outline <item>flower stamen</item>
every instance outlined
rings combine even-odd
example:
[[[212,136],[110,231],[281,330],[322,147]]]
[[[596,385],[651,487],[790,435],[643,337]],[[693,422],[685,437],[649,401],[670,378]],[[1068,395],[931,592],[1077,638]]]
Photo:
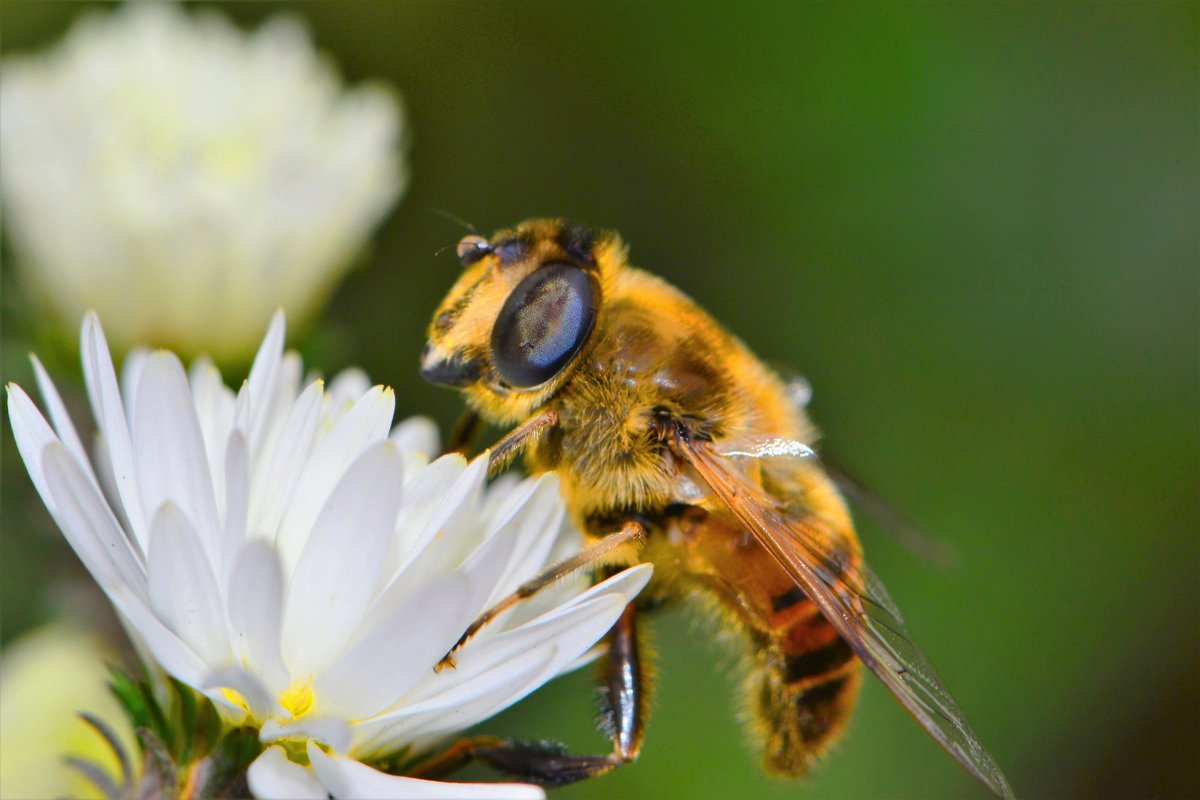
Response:
[[[303,683],[294,685],[283,693],[280,699],[280,705],[291,714],[293,719],[300,718],[311,711],[315,702],[315,693],[312,687],[312,678]]]
[[[221,694],[229,701],[235,705],[241,708],[248,714],[250,714],[250,708],[248,703],[240,693],[233,689],[225,687],[220,689]]]

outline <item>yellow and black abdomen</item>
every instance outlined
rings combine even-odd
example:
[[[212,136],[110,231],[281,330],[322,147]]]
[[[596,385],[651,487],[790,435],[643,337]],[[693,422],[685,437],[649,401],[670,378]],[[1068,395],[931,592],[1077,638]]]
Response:
[[[822,757],[843,731],[856,701],[861,674],[859,659],[807,598],[796,598],[798,590],[794,588],[776,597],[777,616],[787,614],[787,603],[794,603],[794,619],[770,632],[761,651],[753,656],[748,684],[758,727],[764,738],[764,763],[771,772],[792,776],[804,775]]]
[[[667,585],[673,595],[691,598],[704,613],[715,617],[719,628],[739,630],[746,640],[744,660],[744,702],[751,733],[761,745],[765,766],[774,773],[793,776],[805,775],[842,733],[856,702],[861,672],[859,659],[804,594],[761,546],[724,509],[693,506],[676,510],[665,522],[666,535],[649,543],[646,556],[656,564],[656,579]]]

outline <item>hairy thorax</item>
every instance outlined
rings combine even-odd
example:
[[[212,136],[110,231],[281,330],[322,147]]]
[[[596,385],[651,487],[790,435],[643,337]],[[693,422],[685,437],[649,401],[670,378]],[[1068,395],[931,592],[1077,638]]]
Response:
[[[655,433],[654,418],[660,412],[686,420],[696,433],[718,441],[759,434],[799,436],[805,426],[797,409],[762,401],[764,397],[782,397],[777,378],[760,366],[745,346],[718,326],[686,296],[649,274],[629,268],[615,287],[593,344],[565,386],[548,405],[558,411],[560,424],[531,449],[529,463],[533,471],[557,470],[569,505],[580,522],[635,513],[654,517],[672,503],[687,499],[687,483]]]

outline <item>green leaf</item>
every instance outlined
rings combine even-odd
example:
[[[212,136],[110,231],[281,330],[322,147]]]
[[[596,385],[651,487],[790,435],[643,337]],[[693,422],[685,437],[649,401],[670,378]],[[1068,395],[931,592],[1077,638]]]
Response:
[[[120,667],[111,666],[109,676],[109,689],[127,715],[134,728],[142,727],[153,729],[154,725],[154,717],[150,710],[146,697],[143,693],[136,679]]]
[[[109,688],[127,714],[134,729],[143,728],[153,732],[159,742],[164,744],[170,752],[175,752],[174,744],[177,740],[177,731],[173,729],[155,695],[153,684],[143,665],[140,669],[141,675],[136,675],[124,669],[114,666],[110,667]]]
[[[211,752],[221,738],[224,726],[219,714],[214,704],[206,698],[201,698],[193,733],[194,737],[194,751],[197,757],[202,757]]]
[[[192,688],[174,679],[169,679],[170,709],[164,713],[148,674],[136,675],[123,669],[111,668],[110,688],[133,723],[143,755],[142,777],[138,783],[136,798],[179,799],[181,775],[187,775],[186,784],[192,787],[189,800],[221,800],[250,796],[246,775],[249,766],[262,750],[256,728],[246,726],[227,731],[214,704]],[[73,765],[77,769],[86,770],[88,765]],[[128,777],[128,764],[122,767]]]
[[[173,709],[172,721],[177,723],[176,727],[178,734],[176,742],[177,746],[175,753],[177,762],[184,765],[189,764],[193,759],[193,749],[195,729],[197,714],[197,698],[192,689],[171,677],[170,682],[174,691],[173,704]]]

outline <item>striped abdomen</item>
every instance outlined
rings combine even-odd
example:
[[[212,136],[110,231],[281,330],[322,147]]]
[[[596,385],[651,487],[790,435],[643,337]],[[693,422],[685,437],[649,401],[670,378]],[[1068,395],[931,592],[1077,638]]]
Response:
[[[652,538],[645,554],[656,564],[656,579],[708,600],[704,605],[719,610],[726,623],[739,627],[748,638],[746,698],[755,736],[763,742],[765,766],[773,772],[796,777],[807,772],[844,730],[855,702],[860,678],[860,661],[792,580],[738,524],[727,517],[694,507],[680,510],[664,521],[667,535],[662,541]]]
[[[768,630],[751,633],[760,643],[759,652],[753,654],[750,690],[765,743],[764,757],[767,769],[793,777],[806,773],[842,733],[855,703],[860,679],[860,662],[849,647],[817,611],[814,604],[793,588],[773,598],[772,627]]]

